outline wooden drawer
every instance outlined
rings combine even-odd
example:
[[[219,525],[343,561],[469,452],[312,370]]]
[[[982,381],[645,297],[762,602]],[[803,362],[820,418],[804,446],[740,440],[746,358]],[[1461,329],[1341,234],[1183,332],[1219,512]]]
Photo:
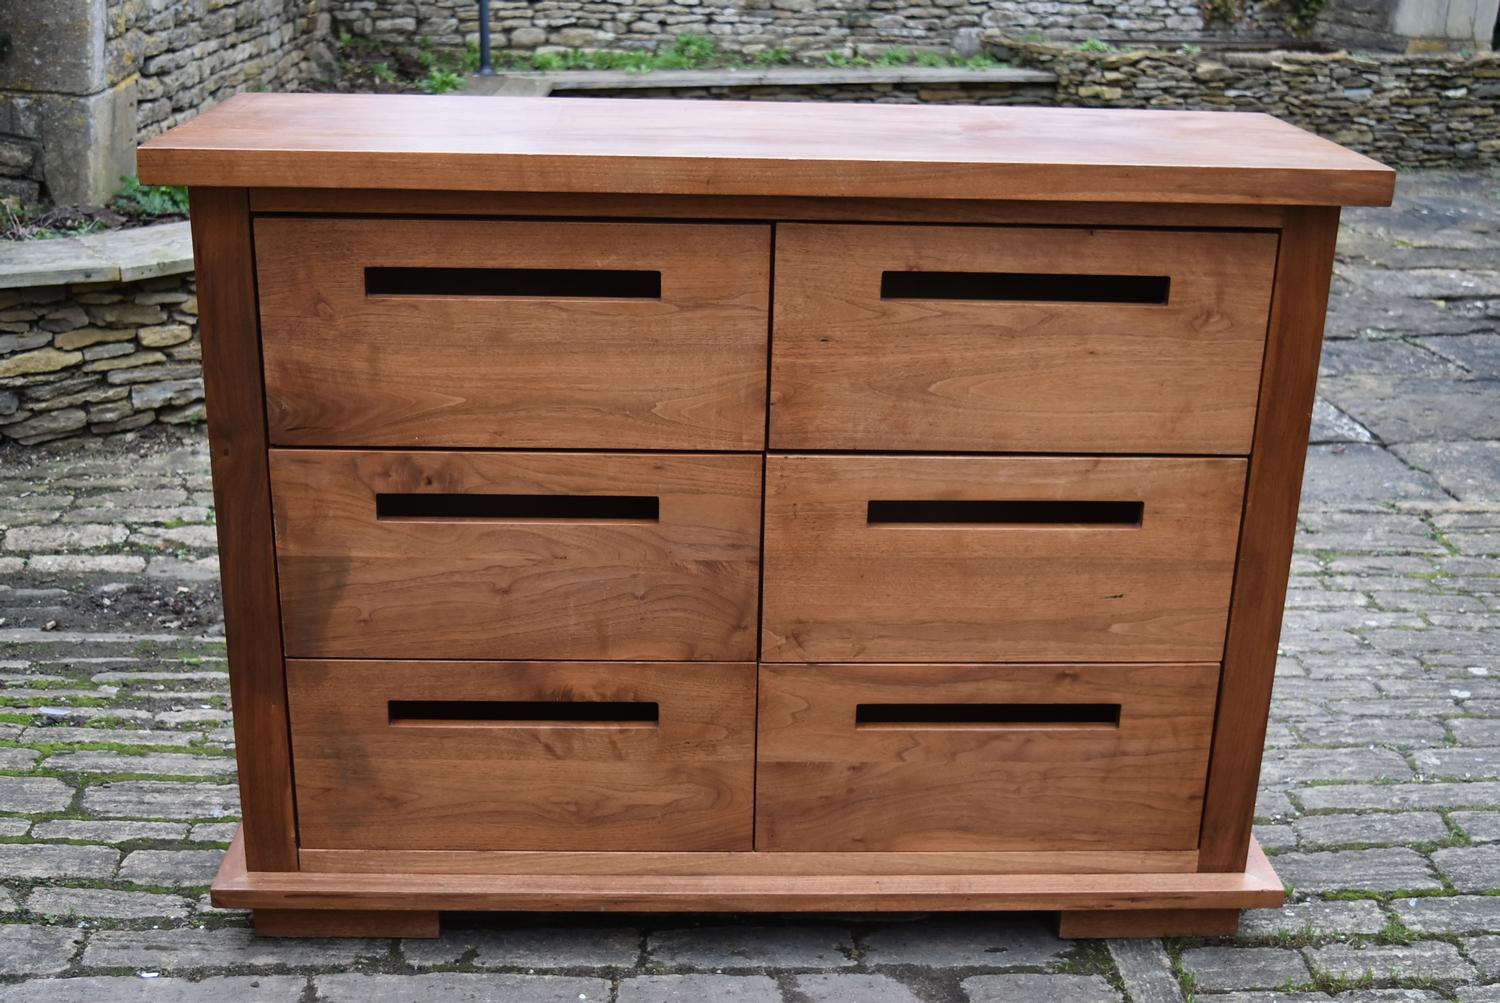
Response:
[[[1197,844],[1219,671],[1217,665],[764,665],[760,671],[756,813],[756,849],[776,851],[1160,850],[1193,848]]]
[[[758,449],[763,444],[770,252],[768,226],[261,218],[254,224],[270,442],[287,445],[694,449]]]
[[[915,226],[783,224],[777,227],[771,442],[776,449],[1099,452],[1245,454],[1250,450],[1277,245],[1275,233]]]
[[[297,450],[271,450],[270,469],[285,650],[291,657],[716,660],[754,660],[759,556],[761,458],[752,455],[404,452]]]
[[[751,846],[754,734],[755,665],[732,663],[504,663],[289,660],[288,689],[300,844],[303,848],[589,850],[749,850]]]
[[[944,661],[1219,661],[1222,655],[1246,467],[1242,459],[1184,458],[833,456],[769,456],[765,519],[762,658],[767,661],[939,662]]]

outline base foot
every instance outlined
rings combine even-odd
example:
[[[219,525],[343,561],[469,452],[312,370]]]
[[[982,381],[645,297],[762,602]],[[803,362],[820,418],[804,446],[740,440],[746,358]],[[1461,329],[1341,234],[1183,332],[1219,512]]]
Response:
[[[1059,935],[1064,939],[1131,938],[1175,936],[1230,936],[1237,932],[1240,911],[1233,909],[1117,909],[1101,910],[1064,911],[1059,913]]]
[[[440,935],[439,913],[435,911],[381,911],[256,909],[253,913],[255,930],[260,937],[328,937],[433,939]]]

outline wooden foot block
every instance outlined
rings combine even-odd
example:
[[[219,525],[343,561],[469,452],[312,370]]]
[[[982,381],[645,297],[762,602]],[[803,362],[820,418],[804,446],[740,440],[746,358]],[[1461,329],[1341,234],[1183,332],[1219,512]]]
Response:
[[[330,937],[430,939],[439,936],[439,913],[435,911],[375,911],[329,910],[254,909],[254,924],[257,935],[271,937]]]
[[[1119,909],[1115,910],[1085,910],[1060,912],[1059,935],[1066,939],[1161,937],[1166,936],[1231,936],[1238,930],[1239,911],[1235,909]]]

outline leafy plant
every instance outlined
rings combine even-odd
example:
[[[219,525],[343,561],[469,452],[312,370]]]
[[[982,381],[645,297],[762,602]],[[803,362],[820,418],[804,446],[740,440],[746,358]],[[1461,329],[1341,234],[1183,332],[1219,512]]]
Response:
[[[1090,38],[1080,43],[1077,47],[1079,51],[1091,53],[1110,53],[1116,51],[1114,46],[1097,38]]]
[[[1298,36],[1307,36],[1313,29],[1328,0],[1283,0],[1288,10],[1283,20],[1288,29]]]
[[[130,214],[152,217],[167,215],[185,215],[188,211],[188,198],[186,186],[172,186],[143,185],[136,176],[124,176],[120,179],[122,184],[114,199],[115,207]]]
[[[659,69],[692,69],[708,65],[722,58],[716,42],[707,36],[694,33],[685,33],[676,37],[666,52],[659,55],[657,62]]]
[[[789,65],[794,61],[791,52],[784,48],[772,47],[763,50],[755,56],[755,61],[761,66],[770,66]]]
[[[442,94],[457,90],[464,86],[465,79],[463,75],[449,68],[435,65],[429,71],[426,76],[417,81],[417,86],[424,92],[428,94]]]
[[[387,62],[377,62],[371,68],[371,75],[377,80],[383,83],[390,84],[396,83],[397,79],[397,75]]]

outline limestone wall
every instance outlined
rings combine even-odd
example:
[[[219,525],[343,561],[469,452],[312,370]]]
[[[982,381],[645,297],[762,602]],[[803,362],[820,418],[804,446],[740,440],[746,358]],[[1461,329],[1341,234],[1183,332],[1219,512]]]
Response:
[[[996,33],[985,38],[991,52],[1025,66],[1051,71],[1059,77],[1053,104],[1082,106],[1259,111],[1269,113],[1382,160],[1402,166],[1494,165],[1500,162],[1500,118],[1500,53],[1403,55],[1346,53],[1260,52],[1193,54],[1174,50],[1144,49],[1114,53],[1088,53],[1073,47],[1027,42]]]
[[[188,119],[202,109],[242,90],[287,90],[333,73],[329,38],[330,18],[327,0],[106,0],[106,69],[112,83],[139,73],[137,135],[142,141]]]
[[[87,432],[102,433],[135,429],[153,422],[184,423],[203,419],[203,396],[195,287],[191,273],[120,283],[96,283],[0,289],[0,440],[12,439],[28,445]]]
[[[725,50],[751,54],[772,46],[803,53],[900,46],[974,51],[981,30],[994,27],[1017,33],[1035,32],[1062,39],[1129,39],[1136,42],[1218,39],[1286,39],[1290,37],[1270,5],[1251,2],[1247,16],[1232,26],[1206,24],[1198,0],[932,0],[913,4],[896,0],[641,0],[635,3],[605,3],[594,0],[492,0],[491,11],[496,49],[530,50],[546,46],[586,48],[650,48],[671,35],[690,31],[713,36]],[[421,37],[440,47],[460,47],[478,36],[477,4],[471,0],[335,0],[332,13],[337,31],[403,45]]]
[[[57,202],[103,203],[118,189],[120,176],[134,173],[135,143],[189,118],[212,103],[245,89],[291,90],[333,72],[328,0],[0,0],[0,196],[15,195],[30,203],[45,197]]]

